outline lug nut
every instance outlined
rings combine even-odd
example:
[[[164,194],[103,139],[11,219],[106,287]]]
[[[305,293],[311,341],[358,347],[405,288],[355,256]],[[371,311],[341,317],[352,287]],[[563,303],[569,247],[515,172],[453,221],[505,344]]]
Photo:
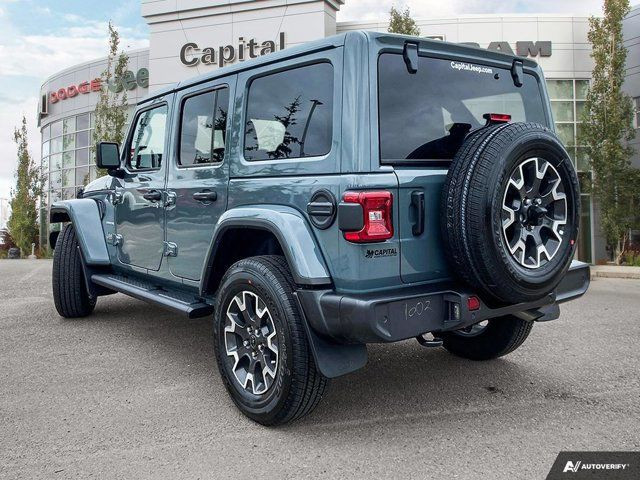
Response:
[[[248,347],[249,346],[249,342],[248,340],[244,340],[243,343],[244,347]]]
[[[260,334],[260,333],[259,329],[255,329],[254,334],[255,336],[259,336]]]
[[[257,352],[253,351],[255,352],[252,352],[252,356],[254,359],[257,358]]]
[[[247,333],[251,334],[251,327],[247,327],[246,329]]]
[[[542,201],[540,198],[537,198],[535,201],[536,204],[539,205],[543,202]]]
[[[263,352],[265,347],[264,348],[264,344],[260,344],[258,347],[258,349],[262,352]]]

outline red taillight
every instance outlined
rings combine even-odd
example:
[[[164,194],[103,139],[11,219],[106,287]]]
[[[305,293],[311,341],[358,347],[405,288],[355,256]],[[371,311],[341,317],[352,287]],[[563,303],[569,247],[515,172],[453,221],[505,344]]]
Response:
[[[393,198],[391,193],[387,191],[365,191],[363,192],[346,192],[343,196],[344,203],[355,203],[361,205],[363,212],[363,227],[357,231],[344,231],[344,238],[349,241],[358,243],[377,242],[386,240],[393,237],[392,212]]]
[[[480,309],[480,301],[478,297],[474,296],[470,296],[469,298],[468,296],[468,310],[471,311],[475,311],[479,309]]]
[[[511,121],[511,115],[507,114],[493,113],[488,113],[483,116],[488,122],[489,123],[507,123]]]

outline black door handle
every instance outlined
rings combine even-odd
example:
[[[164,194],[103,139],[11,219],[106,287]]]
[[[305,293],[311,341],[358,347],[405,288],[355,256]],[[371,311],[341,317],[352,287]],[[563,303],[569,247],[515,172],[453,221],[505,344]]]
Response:
[[[414,236],[418,236],[424,233],[425,223],[425,205],[424,192],[418,191],[413,191],[411,194],[411,206],[416,216],[416,221],[412,227],[412,232]]]
[[[203,191],[194,193],[192,196],[195,200],[203,202],[212,202],[217,200],[217,192],[213,191],[205,190]]]
[[[153,202],[158,201],[162,199],[162,194],[159,190],[153,189],[142,189],[138,190],[142,193],[142,197],[145,199]]]

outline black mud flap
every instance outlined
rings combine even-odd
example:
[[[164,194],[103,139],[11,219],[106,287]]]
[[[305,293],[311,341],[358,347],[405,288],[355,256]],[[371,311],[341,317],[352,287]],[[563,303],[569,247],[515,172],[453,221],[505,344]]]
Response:
[[[301,315],[316,364],[320,372],[327,378],[335,378],[355,371],[365,366],[368,360],[366,344],[340,344],[324,338],[319,335],[311,328],[307,319],[307,314],[312,315],[316,314],[320,315],[320,312],[306,312],[303,308],[298,295],[294,293]]]

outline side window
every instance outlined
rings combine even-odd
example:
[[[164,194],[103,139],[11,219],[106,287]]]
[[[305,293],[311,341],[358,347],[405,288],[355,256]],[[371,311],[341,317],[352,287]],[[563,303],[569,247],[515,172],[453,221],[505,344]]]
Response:
[[[180,166],[204,165],[214,163],[222,162],[224,158],[226,130],[229,96],[228,87],[189,97],[184,101],[182,109],[180,144],[180,154],[178,160]]]
[[[167,113],[167,105],[162,105],[157,107],[144,111],[137,117],[135,126],[131,140],[127,163],[128,167],[133,170],[148,169],[156,169],[161,167],[165,151],[165,140]]]
[[[258,78],[251,83],[249,88],[246,117],[244,155],[247,161],[287,159],[326,155],[330,151],[332,142],[333,92],[333,66],[329,63],[325,62],[293,69]]]

